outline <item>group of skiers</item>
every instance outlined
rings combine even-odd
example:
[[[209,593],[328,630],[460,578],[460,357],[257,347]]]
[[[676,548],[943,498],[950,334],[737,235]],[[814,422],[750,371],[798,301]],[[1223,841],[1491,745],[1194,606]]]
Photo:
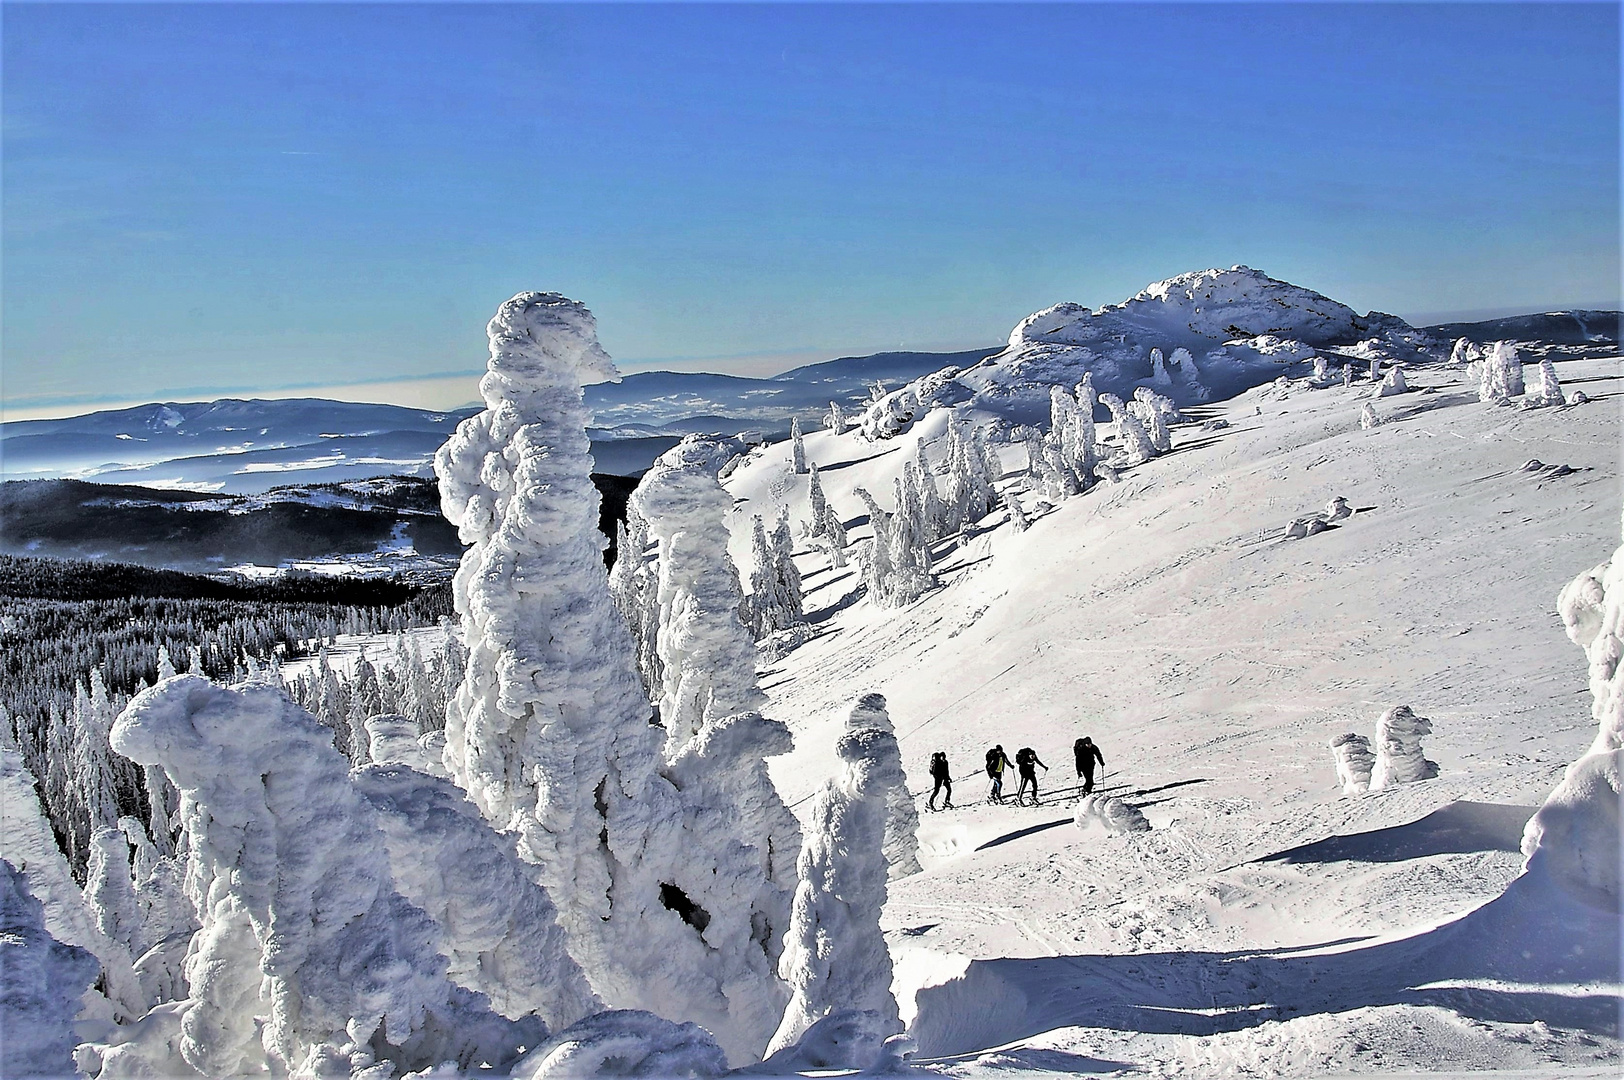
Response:
[[[1032,747],[1024,747],[1016,752],[1013,764],[1021,777],[1016,797],[1018,805],[1027,805],[1026,794],[1030,786],[1032,806],[1039,803],[1036,769],[1040,767],[1047,772],[1049,767],[1041,761]],[[1090,737],[1077,738],[1073,747],[1077,775],[1081,782],[1081,794],[1088,795],[1093,791],[1095,765],[1105,766],[1103,755]],[[927,810],[937,810],[936,799],[945,793],[942,809],[952,809],[952,776],[946,753],[938,750],[931,755],[930,772],[933,782],[933,790],[927,802]],[[1000,743],[987,751],[985,769],[990,781],[988,803],[1004,804],[1003,775],[1011,763]]]

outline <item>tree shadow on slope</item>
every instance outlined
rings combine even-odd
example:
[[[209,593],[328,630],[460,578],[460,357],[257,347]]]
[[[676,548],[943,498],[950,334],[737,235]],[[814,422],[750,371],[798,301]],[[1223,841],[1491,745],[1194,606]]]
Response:
[[[1354,861],[1383,863],[1404,861],[1438,855],[1490,851],[1519,852],[1524,826],[1539,807],[1457,801],[1408,824],[1342,836],[1334,836],[1263,857],[1257,862],[1311,863]]]
[[[1547,1024],[1615,1038],[1619,1029],[1619,1000],[1610,990],[1620,979],[1618,913],[1589,908],[1540,879],[1523,876],[1492,902],[1454,921],[1412,937],[1327,953],[1274,950],[1087,955],[973,961],[960,978],[918,991],[918,1016],[911,1030],[924,1058],[961,1054],[1015,1042],[1060,1027],[1077,1026],[1135,1032],[1200,1036],[1248,1029],[1267,1022],[1385,1005],[1435,1006],[1478,1021]]]

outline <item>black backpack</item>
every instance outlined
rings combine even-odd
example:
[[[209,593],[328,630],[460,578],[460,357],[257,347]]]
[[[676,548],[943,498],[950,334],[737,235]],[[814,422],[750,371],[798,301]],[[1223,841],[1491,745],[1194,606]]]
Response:
[[[1016,760],[1017,765],[1021,766],[1030,767],[1035,764],[1036,758],[1035,751],[1029,748],[1023,748],[1017,753]]]
[[[930,760],[930,772],[933,777],[940,776],[946,776],[949,770],[945,752],[934,752]]]
[[[986,755],[986,770],[989,776],[995,776],[1000,770],[999,765],[1001,754],[997,749],[990,749]]]

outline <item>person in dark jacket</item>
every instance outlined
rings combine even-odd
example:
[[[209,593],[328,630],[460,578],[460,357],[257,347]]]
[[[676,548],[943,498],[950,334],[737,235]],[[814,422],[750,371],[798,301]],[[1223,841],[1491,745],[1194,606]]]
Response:
[[[946,753],[939,751],[932,754],[930,761],[930,772],[934,785],[933,790],[927,804],[929,810],[936,810],[935,802],[938,795],[945,789],[945,799],[942,809],[952,809],[951,794],[951,776]]]
[[[1010,764],[1001,745],[997,745],[986,753],[986,770],[991,780],[988,802],[1002,803],[1002,776],[1004,771]]]
[[[1032,748],[1026,747],[1018,751],[1015,760],[1020,776],[1020,783],[1017,795],[1017,805],[1024,805],[1024,794],[1028,786],[1032,787],[1032,806],[1039,805],[1038,786],[1034,768],[1040,766],[1048,772],[1048,766],[1041,762]]]
[[[1094,768],[1096,763],[1102,767],[1105,765],[1103,755],[1089,737],[1080,737],[1074,744],[1074,750],[1077,775],[1083,781],[1082,794],[1086,795],[1092,792],[1094,784]]]

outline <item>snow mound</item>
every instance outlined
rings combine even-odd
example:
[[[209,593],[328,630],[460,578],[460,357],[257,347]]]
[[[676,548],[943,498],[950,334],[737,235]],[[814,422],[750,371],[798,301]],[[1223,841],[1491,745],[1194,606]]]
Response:
[[[886,1044],[891,1030],[882,1014],[871,1010],[843,1009],[834,1012],[812,1024],[796,1044],[778,1051],[749,1071],[753,1073],[774,1074],[802,1073],[814,1070],[869,1070],[887,1057]]]
[[[378,764],[399,764],[433,775],[444,775],[444,770],[438,759],[432,756],[423,744],[418,723],[398,714],[382,714],[368,717],[364,724],[369,743],[369,761]]]
[[[81,997],[99,975],[99,964],[87,950],[58,941],[46,930],[44,905],[29,892],[27,879],[8,861],[0,860],[0,993],[0,1075],[10,1078],[69,1076],[74,1074],[73,1050],[77,1040],[72,1026],[82,1006]]]
[[[1074,815],[1074,824],[1081,829],[1101,828],[1113,833],[1134,833],[1151,831],[1151,825],[1143,813],[1135,806],[1120,798],[1102,793],[1095,793],[1083,797],[1079,802]]]
[[[1418,716],[1405,704],[1386,710],[1378,722],[1376,734],[1376,757],[1369,787],[1373,790],[1435,778],[1438,774],[1438,764],[1425,759],[1421,745],[1421,737],[1432,733],[1432,726],[1428,719]]]
[[[705,1078],[721,1076],[729,1070],[724,1054],[707,1031],[693,1023],[677,1024],[645,1011],[623,1010],[597,1013],[580,1021],[524,1057],[512,1071],[513,1080],[572,1080],[595,1077],[642,1077],[675,1080],[679,1078]]]

